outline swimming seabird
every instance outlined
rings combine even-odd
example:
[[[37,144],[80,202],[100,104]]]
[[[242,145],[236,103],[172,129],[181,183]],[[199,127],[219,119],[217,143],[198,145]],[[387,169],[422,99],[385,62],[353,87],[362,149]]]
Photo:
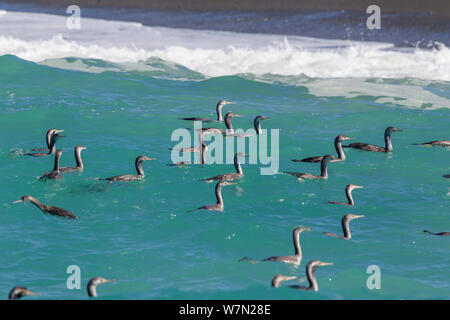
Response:
[[[61,173],[60,175],[60,170],[59,165],[62,152],[61,150],[57,150],[55,154],[54,162],[54,166],[52,171],[44,173],[39,179],[61,179],[62,177]]]
[[[8,299],[12,300],[19,299],[25,296],[30,295],[34,295],[38,296],[41,294],[34,292],[33,292],[27,289],[26,287],[17,286],[13,288],[12,288],[10,292],[9,291]]]
[[[171,166],[182,167],[182,166],[192,164],[190,161],[179,161],[175,163],[168,163],[167,166]]]
[[[221,100],[216,104],[217,119],[203,118],[198,117],[184,118],[179,118],[182,120],[194,121],[213,122],[221,122],[223,121],[222,114],[222,107],[225,105],[230,104],[234,104],[236,103],[225,100]]]
[[[428,233],[433,235],[444,236],[450,236],[450,232],[441,232],[437,233],[431,232],[427,230],[424,230],[425,233]]]
[[[38,207],[42,211],[47,214],[58,216],[71,219],[77,219],[77,216],[76,216],[72,213],[64,209],[58,207],[52,206],[48,206],[43,204],[35,198],[29,195],[25,195],[12,203],[16,203],[28,201],[32,203]]]
[[[76,166],[74,167],[60,167],[59,169],[60,173],[66,173],[76,171],[83,171],[84,167],[83,162],[81,156],[81,151],[87,149],[86,147],[79,145],[77,145],[74,150],[75,162],[76,160]]]
[[[244,174],[240,163],[239,162],[239,157],[247,157],[248,155],[241,152],[239,152],[235,154],[234,159],[234,165],[236,169],[236,173],[223,174],[214,176],[214,177],[203,179],[199,179],[199,181],[205,181],[208,183],[210,183],[214,181],[222,181],[220,180],[232,181],[238,179],[239,179],[244,176]]]
[[[324,262],[317,260],[311,260],[306,267],[306,275],[310,286],[291,285],[287,287],[295,289],[303,290],[308,291],[313,291],[317,292],[319,290],[317,281],[315,277],[315,272],[318,267],[325,266],[330,266],[334,264],[330,262]],[[272,286],[278,288],[283,281],[291,280],[297,278],[290,276],[286,276],[279,274],[274,277],[272,281]]]
[[[329,161],[332,162],[344,161],[346,158],[345,154],[342,148],[342,142],[346,140],[351,140],[356,138],[348,137],[345,135],[339,135],[335,137],[334,144],[338,157],[336,157],[332,156],[332,160]],[[312,163],[317,162],[321,162],[323,156],[312,156],[314,157],[305,158],[300,160],[296,159],[291,160],[291,161],[296,162],[308,162]]]
[[[324,155],[321,161],[321,176],[317,175],[305,173],[293,172],[284,172],[287,174],[292,175],[297,177],[300,182],[303,182],[305,178],[306,179],[310,180],[317,179],[328,179],[327,168],[328,163],[332,160],[332,156],[330,155]]]
[[[64,132],[64,130],[53,129],[49,129],[46,134],[46,142],[47,148],[35,148],[30,150],[35,151],[47,151],[47,152],[51,149],[50,145],[51,139],[52,136],[57,133]]]
[[[87,292],[89,297],[97,297],[97,292],[96,287],[100,284],[110,282],[114,282],[117,280],[113,279],[107,279],[100,277],[95,277],[89,280],[87,287]]]
[[[360,186],[352,184],[348,184],[345,189],[345,193],[348,201],[347,203],[342,202],[328,201],[329,204],[336,204],[343,205],[354,206],[354,200],[352,196],[352,192],[354,189],[365,188],[362,186]]]
[[[201,151],[203,147],[204,150],[205,149],[206,152],[208,149],[207,145],[203,142],[201,145],[201,147],[186,147],[174,149],[173,148],[169,148],[169,150],[175,150],[184,153],[197,153]]]
[[[65,137],[65,136],[58,134],[53,134],[51,137],[50,143],[50,147],[47,153],[25,153],[24,155],[36,157],[41,157],[50,155],[55,153],[56,149],[56,141],[60,138]]]
[[[393,150],[391,139],[391,134],[394,132],[400,132],[404,131],[391,126],[391,127],[386,128],[384,136],[385,140],[385,148],[378,146],[365,143],[352,143],[348,145],[345,145],[342,147],[347,148],[353,148],[366,151],[379,152],[386,152],[384,153],[392,152]]]
[[[202,206],[196,209],[187,212],[192,212],[198,210],[203,210],[216,211],[223,212],[224,206],[223,198],[221,192],[223,186],[233,185],[237,183],[232,183],[225,181],[220,181],[216,184],[215,191],[217,201],[216,204]]]
[[[300,265],[302,258],[302,252],[300,242],[300,234],[304,231],[311,231],[311,228],[302,226],[296,227],[293,231],[293,242],[295,253],[294,255],[284,256],[273,256],[266,258],[262,260],[254,260],[247,257],[242,258],[238,261],[247,261],[251,263],[254,263],[268,261],[277,261],[291,264],[296,265]]]
[[[344,236],[338,235],[333,233],[325,232],[324,233],[325,235],[337,237],[341,239],[343,239],[348,240],[352,238],[349,225],[350,221],[354,220],[354,219],[366,217],[363,215],[347,214],[345,215],[344,215],[341,221],[342,228],[343,230]]]
[[[423,143],[415,143],[412,145],[420,145],[433,146],[450,147],[450,140],[436,140],[432,141]]]
[[[140,180],[144,178],[145,176],[142,166],[142,162],[145,161],[152,160],[156,160],[156,158],[150,158],[146,156],[141,155],[136,158],[135,162],[135,166],[137,171],[137,175],[122,175],[116,176],[100,179],[98,180],[119,181],[131,181]]]

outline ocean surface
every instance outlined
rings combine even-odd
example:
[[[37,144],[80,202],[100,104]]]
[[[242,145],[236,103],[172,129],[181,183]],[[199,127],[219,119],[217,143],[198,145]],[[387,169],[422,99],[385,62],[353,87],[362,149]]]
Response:
[[[450,184],[443,174],[450,174],[449,148],[416,146],[411,143],[450,138],[450,49],[443,43],[437,43],[430,49],[397,46],[388,42],[370,42],[277,35],[151,27],[138,23],[82,18],[80,30],[66,29],[66,16],[2,10],[0,16],[0,171],[2,191],[0,197],[0,297],[5,299],[12,286],[20,285],[41,293],[41,299],[86,299],[86,282],[93,276],[117,279],[115,283],[98,286],[99,299],[448,299],[450,295],[449,268],[450,238],[423,234],[424,228],[435,232],[450,231]],[[267,165],[242,163],[245,175],[237,185],[223,187],[224,212],[189,211],[200,206],[215,203],[214,186],[196,180],[235,170],[231,164],[192,165],[178,168],[170,166],[173,130],[192,127],[192,123],[177,118],[194,116],[215,117],[215,105],[220,98],[236,102],[223,108],[243,115],[233,119],[234,128],[251,129],[255,115],[271,117],[262,123],[263,129],[279,129],[279,175],[260,175],[260,168]],[[389,125],[405,131],[392,134],[394,153],[382,154],[346,149],[347,161],[329,164],[329,180],[300,182],[282,171],[319,173],[320,165],[289,161],[334,152],[333,141],[338,133],[358,138],[354,141],[384,145],[383,133]],[[73,146],[83,145],[84,172],[65,174],[61,181],[41,181],[36,178],[53,167],[53,157],[31,158],[19,154],[45,145],[45,132],[50,128],[64,129],[65,137],[56,144],[63,151],[62,166],[74,165]],[[274,274],[297,275],[304,283],[306,262],[316,259],[335,264],[315,271],[320,291],[316,293],[269,286]],[[293,255],[292,230],[300,224],[313,229],[302,234],[303,262],[298,268],[281,263],[256,263],[237,262],[243,256],[259,259],[274,255]],[[31,204],[11,203],[27,193],[47,204],[62,207],[79,216],[79,220],[67,220],[43,214]],[[139,154],[158,159],[144,163],[144,181],[110,184],[96,179],[135,172],[134,161]],[[340,220],[345,213],[365,214],[365,218],[351,222],[353,239],[347,241],[325,236],[321,232],[341,233]],[[327,200],[345,201],[344,187],[350,183],[365,186],[353,193],[357,206],[349,207],[326,204]],[[81,267],[82,290],[69,290],[66,286],[69,265]],[[381,268],[381,289],[368,290],[366,269],[373,264]]]

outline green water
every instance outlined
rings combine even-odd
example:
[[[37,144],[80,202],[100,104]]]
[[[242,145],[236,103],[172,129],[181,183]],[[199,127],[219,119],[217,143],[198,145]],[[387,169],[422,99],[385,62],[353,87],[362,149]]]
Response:
[[[449,231],[449,181],[441,176],[450,173],[448,148],[412,146],[411,143],[449,138],[449,108],[410,108],[402,104],[405,87],[424,89],[439,96],[444,101],[450,102],[450,84],[446,82],[429,82],[419,85],[412,79],[386,81],[385,86],[398,97],[399,104],[380,103],[379,97],[364,94],[351,97],[311,95],[307,85],[317,79],[301,79],[302,85],[287,85],[277,80],[270,83],[253,80],[251,75],[208,78],[182,68],[151,72],[115,72],[93,73],[57,69],[20,60],[12,56],[2,56],[0,60],[0,171],[2,192],[0,198],[0,293],[4,299],[13,286],[20,285],[41,293],[41,299],[86,299],[86,282],[95,275],[118,280],[97,288],[101,299],[449,299],[450,289],[448,278],[450,238],[424,235],[423,230]],[[243,164],[245,176],[236,185],[223,188],[224,213],[200,211],[189,213],[185,211],[215,202],[214,184],[206,184],[196,179],[234,171],[232,164],[170,168],[170,135],[174,129],[188,127],[193,124],[176,119],[182,116],[214,116],[214,105],[221,97],[237,103],[224,108],[244,115],[233,120],[234,127],[248,129],[258,113],[272,118],[263,122],[264,129],[280,129],[280,170],[319,173],[318,164],[294,163],[289,159],[334,153],[332,142],[337,133],[357,137],[357,141],[383,145],[383,129],[391,125],[405,131],[393,134],[394,153],[382,154],[348,150],[346,162],[329,164],[329,180],[300,182],[288,175],[260,175],[260,165]],[[74,166],[73,147],[78,144],[88,147],[83,153],[85,172],[65,174],[61,181],[42,182],[36,178],[53,167],[53,157],[36,158],[17,156],[10,152],[45,146],[44,134],[50,128],[64,129],[66,136],[56,144],[63,151],[62,166]],[[333,262],[335,266],[319,268],[316,273],[320,289],[317,293],[270,287],[272,277],[279,273],[304,277],[307,262],[314,259]],[[309,226],[313,231],[302,233],[303,263],[297,268],[280,263],[249,264],[237,261],[245,255],[256,259],[293,253],[292,230],[297,225]],[[107,184],[97,178],[134,172],[134,159],[140,154],[158,158],[144,163],[145,179],[139,182]],[[11,203],[26,194],[33,195],[44,203],[64,208],[79,216],[79,220],[68,220],[42,214],[33,204]],[[353,239],[347,241],[324,236],[322,232],[341,233],[340,220],[345,213],[365,214],[365,218],[351,222]],[[345,201],[344,186],[349,183],[364,185],[364,189],[354,191],[356,206],[352,208],[326,204],[328,200]],[[66,289],[66,267],[77,264],[81,268],[82,290]],[[366,285],[369,265],[378,265],[381,270],[381,290],[369,290]],[[346,79],[329,79],[330,83],[345,85]],[[154,61],[155,67],[164,62]]]

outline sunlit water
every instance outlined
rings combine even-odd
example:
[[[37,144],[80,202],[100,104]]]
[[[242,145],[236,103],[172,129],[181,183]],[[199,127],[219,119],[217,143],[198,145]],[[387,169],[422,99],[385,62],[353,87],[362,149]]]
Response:
[[[117,279],[117,283],[101,285],[97,290],[102,299],[447,299],[450,293],[448,277],[450,243],[448,238],[426,235],[422,230],[449,231],[449,181],[441,176],[450,173],[449,150],[444,148],[415,146],[411,143],[449,138],[450,83],[445,80],[445,73],[435,75],[439,80],[404,77],[311,77],[301,74],[280,76],[250,73],[227,76],[208,76],[175,63],[153,58],[131,66],[100,60],[48,57],[55,59],[38,64],[9,55],[0,56],[0,169],[2,192],[0,196],[0,291],[5,299],[12,286],[22,285],[41,293],[44,299],[84,299],[86,282],[94,275]],[[233,119],[234,128],[250,129],[257,114],[272,117],[262,123],[263,129],[280,129],[279,175],[260,175],[261,164],[243,164],[244,176],[237,185],[223,187],[224,213],[201,211],[187,213],[198,206],[215,203],[214,186],[196,180],[235,170],[231,164],[199,166],[170,167],[173,129],[191,127],[192,123],[177,119],[184,116],[215,117],[214,105],[222,98],[237,102],[223,109],[244,115]],[[384,154],[347,150],[346,162],[329,164],[329,180],[298,182],[294,177],[282,174],[284,170],[319,174],[319,164],[295,163],[289,160],[335,152],[332,144],[335,136],[341,134],[356,137],[356,141],[384,145],[383,130],[392,125],[404,131],[392,135],[394,153]],[[85,165],[85,172],[65,174],[61,181],[41,181],[36,178],[53,167],[53,157],[35,158],[17,155],[22,151],[45,146],[45,132],[50,128],[64,129],[66,137],[58,141],[57,146],[63,150],[62,166],[74,166],[73,147],[78,144],[88,147],[82,154]],[[320,289],[317,293],[270,287],[271,278],[278,273],[305,278],[305,265],[312,259],[333,262],[334,266],[319,268],[316,273]],[[246,255],[254,259],[293,253],[292,229],[300,224],[313,228],[301,235],[304,262],[297,268],[281,263],[249,263],[237,261]],[[33,195],[44,203],[64,208],[79,216],[79,220],[67,220],[43,214],[31,204],[11,203],[26,194]],[[158,158],[144,163],[145,179],[138,182],[108,184],[96,179],[135,172],[134,161],[138,154]],[[363,214],[367,217],[351,222],[353,238],[349,241],[325,236],[321,232],[341,233],[340,220],[345,213]],[[71,264],[81,267],[82,290],[67,290],[66,270]],[[325,201],[345,201],[344,187],[350,182],[366,188],[354,191],[355,207],[331,205]],[[381,290],[368,290],[366,268],[377,264],[381,269]]]

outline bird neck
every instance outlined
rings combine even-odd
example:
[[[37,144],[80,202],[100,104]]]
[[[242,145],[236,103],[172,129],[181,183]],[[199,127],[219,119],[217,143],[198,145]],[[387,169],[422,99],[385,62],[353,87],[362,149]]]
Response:
[[[200,162],[201,164],[205,164],[206,162],[206,152],[207,152],[206,148],[201,145],[200,146]]]
[[[81,151],[83,150],[79,149],[75,149],[75,156],[77,168],[81,169],[85,168],[84,167],[81,157]]]
[[[318,286],[317,281],[315,277],[314,273],[316,269],[315,267],[311,267],[307,266],[307,278],[309,282],[309,286],[307,289],[309,290],[318,291]]]
[[[28,200],[35,205],[43,211],[46,211],[47,207],[47,206],[41,203],[40,201],[33,197],[32,197]]]
[[[234,165],[237,172],[237,173],[242,175],[243,173],[243,171],[240,163],[239,162],[238,157],[239,156],[235,155],[234,160]]]
[[[394,150],[393,149],[393,148],[391,140],[391,134],[389,133],[385,133],[385,150],[389,152]]]
[[[262,132],[260,121],[257,119],[255,119],[254,122],[254,128],[256,132],[258,135],[261,134],[261,130]]]
[[[219,183],[216,185],[215,192],[217,201],[216,204],[219,205],[223,206],[223,200],[221,192],[222,187]]]
[[[345,154],[342,147],[342,142],[340,140],[336,139],[335,142],[335,148],[339,159],[341,160],[345,160],[346,158]]]
[[[59,169],[60,159],[61,155],[59,154],[55,154],[54,165],[53,171],[54,169],[54,171],[58,171]]]
[[[322,160],[321,165],[321,177],[323,178],[327,178],[327,169],[328,161],[330,160],[326,159],[324,160]]]
[[[220,122],[224,121],[223,120],[222,113],[222,109],[223,105],[220,103],[218,103],[216,107],[217,116],[217,120]]]
[[[54,154],[56,150],[56,139],[52,141],[51,142],[49,147],[49,151],[48,154]]]
[[[349,220],[344,217],[341,222],[344,235],[344,239],[351,239],[351,234],[349,224],[350,220]]]
[[[231,133],[235,132],[234,131],[231,121],[231,117],[226,117],[225,120],[225,124],[227,128],[230,132]]]
[[[87,289],[89,297],[97,297],[96,285],[92,284],[90,284]]]
[[[300,232],[294,232],[293,236],[293,240],[295,252],[295,256],[302,257],[302,252],[300,244]]]
[[[346,195],[348,200],[348,204],[352,206],[354,205],[354,200],[352,196],[352,189],[348,188],[346,190]]]
[[[48,132],[46,136],[46,140],[47,148],[50,149],[51,140],[52,134],[51,132]]]
[[[136,168],[137,172],[138,175],[143,176],[144,176],[144,172],[142,166],[142,160],[137,159],[135,163]]]

